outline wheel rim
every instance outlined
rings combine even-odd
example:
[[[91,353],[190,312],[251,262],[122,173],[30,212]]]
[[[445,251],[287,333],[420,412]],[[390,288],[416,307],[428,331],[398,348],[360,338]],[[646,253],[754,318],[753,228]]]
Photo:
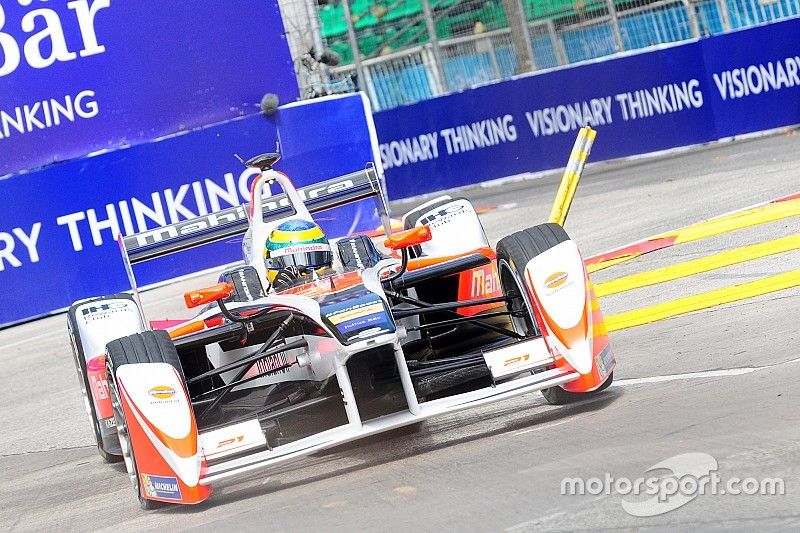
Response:
[[[505,293],[508,294],[513,291],[517,296],[510,299],[508,306],[514,331],[522,335],[530,336],[534,336],[538,334],[538,329],[532,317],[534,316],[533,309],[526,289],[515,269],[514,270],[504,258],[499,260],[500,281]]]
[[[114,380],[109,379],[109,388],[111,393],[112,405],[122,455],[130,481],[133,487],[138,493],[139,489],[138,475],[132,449],[130,442],[130,437],[123,411],[118,391]],[[113,369],[109,368],[107,370],[108,376],[112,376]]]

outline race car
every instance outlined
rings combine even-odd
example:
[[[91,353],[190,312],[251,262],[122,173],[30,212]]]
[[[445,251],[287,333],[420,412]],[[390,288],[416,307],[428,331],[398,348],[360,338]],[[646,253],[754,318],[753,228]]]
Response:
[[[266,153],[245,163],[260,172],[252,184],[249,204],[118,239],[133,292],[76,301],[67,314],[77,372],[100,455],[109,462],[123,461],[138,499],[145,510],[164,503],[196,504],[209,498],[214,483],[432,417],[536,391],[553,404],[569,403],[599,393],[612,383],[615,363],[601,312],[577,246],[558,224],[541,224],[506,236],[492,249],[470,201],[444,195],[419,206],[403,216],[403,231],[393,231],[381,183],[373,167],[297,190],[287,176],[273,168],[280,155]],[[221,274],[218,284],[184,293],[186,307],[199,310],[193,318],[177,323],[145,320],[132,268],[135,264],[241,235],[244,263]],[[384,251],[364,234],[327,241],[311,215],[371,197],[384,224]],[[263,198],[266,184],[279,184],[284,194]]]

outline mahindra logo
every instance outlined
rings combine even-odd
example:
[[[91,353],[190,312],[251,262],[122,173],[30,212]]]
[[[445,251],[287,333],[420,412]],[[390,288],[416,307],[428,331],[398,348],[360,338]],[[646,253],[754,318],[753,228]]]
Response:
[[[247,215],[244,206],[239,206],[194,218],[174,224],[139,233],[126,239],[125,243],[129,252],[145,246],[152,245],[178,238],[192,235],[223,227],[247,223]],[[355,183],[350,179],[344,179],[331,183],[327,183],[323,186],[313,186],[298,190],[298,194],[304,201],[311,200],[335,194],[355,187]],[[290,208],[290,203],[284,194],[264,200],[262,204],[265,216],[270,212]]]
[[[495,271],[489,267],[489,271],[487,274],[486,267],[474,270],[472,271],[472,277],[471,297],[489,296],[501,290],[499,278]]]

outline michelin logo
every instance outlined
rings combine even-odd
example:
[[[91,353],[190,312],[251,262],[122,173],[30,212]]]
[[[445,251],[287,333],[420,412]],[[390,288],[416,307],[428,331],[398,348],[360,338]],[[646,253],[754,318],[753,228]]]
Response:
[[[180,488],[176,477],[168,476],[158,476],[147,474],[141,474],[142,482],[142,487],[146,496],[154,498],[177,500],[182,499]]]

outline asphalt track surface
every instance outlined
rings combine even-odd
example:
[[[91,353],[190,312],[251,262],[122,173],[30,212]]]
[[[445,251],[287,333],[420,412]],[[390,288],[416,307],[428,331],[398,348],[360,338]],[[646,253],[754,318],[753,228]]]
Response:
[[[26,531],[192,529],[237,531],[430,530],[503,531],[624,528],[685,529],[800,529],[800,334],[800,291],[797,287],[613,333],[611,337],[618,361],[615,386],[594,400],[566,407],[548,407],[538,393],[427,421],[415,434],[391,433],[274,470],[217,486],[211,500],[197,507],[141,511],[120,465],[105,465],[95,452],[72,365],[63,315],[0,331],[0,530]],[[587,256],[747,206],[800,191],[800,135],[791,133],[694,150],[652,159],[596,165],[587,169],[565,227]],[[712,455],[722,478],[781,478],[785,495],[700,495],[676,510],[650,517],[631,516],[621,502],[645,499],[617,494],[561,495],[563,478],[641,478],[656,463],[687,452]],[[603,298],[600,304],[608,315],[797,269],[800,253],[789,252]],[[546,219],[560,176],[550,175],[533,180],[468,190],[464,194],[482,208],[512,203],[482,215],[490,240]],[[655,252],[595,274],[596,283],[800,232],[798,216],[748,228]],[[171,295],[211,278],[207,277],[146,293],[149,317],[186,315]]]

